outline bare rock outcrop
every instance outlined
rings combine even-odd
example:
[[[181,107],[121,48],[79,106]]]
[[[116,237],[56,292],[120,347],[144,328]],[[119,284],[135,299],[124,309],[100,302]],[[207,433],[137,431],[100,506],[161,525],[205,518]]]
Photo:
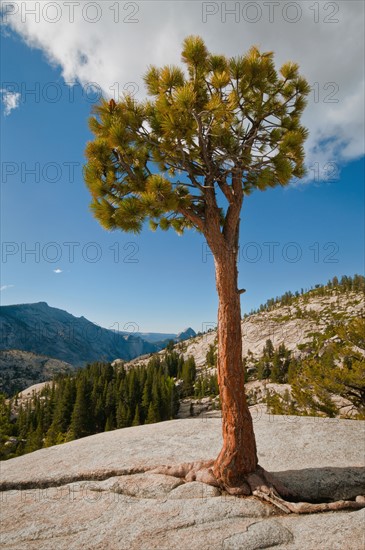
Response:
[[[276,548],[280,549],[315,550],[321,548],[361,550],[364,546],[363,532],[364,510],[345,512],[329,512],[318,515],[282,515],[276,508],[253,497],[240,498],[221,493],[219,489],[197,482],[186,483],[180,479],[150,472],[155,466],[208,459],[216,456],[221,446],[221,419],[204,416],[135,427],[98,434],[58,446],[48,448],[1,463],[1,536],[2,548],[49,550],[88,549],[142,550],[178,548],[182,550],[218,550]],[[278,476],[285,484],[313,501],[343,498],[352,499],[365,492],[364,446],[365,422],[324,418],[271,416],[257,408],[252,409],[261,465]]]

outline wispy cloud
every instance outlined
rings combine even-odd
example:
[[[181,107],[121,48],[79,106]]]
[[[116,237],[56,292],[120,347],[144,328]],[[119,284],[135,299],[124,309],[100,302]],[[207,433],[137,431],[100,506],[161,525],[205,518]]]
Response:
[[[20,100],[21,94],[17,92],[11,92],[5,89],[1,89],[0,91],[2,95],[2,102],[4,106],[4,116],[8,116],[11,112],[19,107]]]
[[[63,270],[59,268],[57,268],[53,270],[54,273],[59,274],[63,272]]]
[[[3,285],[0,287],[0,291],[2,292],[10,288],[12,288],[15,286],[11,284],[9,285]]]

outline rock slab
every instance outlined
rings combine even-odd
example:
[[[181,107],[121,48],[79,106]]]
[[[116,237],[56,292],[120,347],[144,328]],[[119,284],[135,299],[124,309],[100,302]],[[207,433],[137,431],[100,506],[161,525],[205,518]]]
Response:
[[[208,459],[217,455],[221,444],[221,420],[217,418],[190,418],[108,432],[39,451],[0,463],[1,507],[1,547],[5,549],[72,550],[153,550],[223,550],[268,548],[305,550],[364,550],[364,511],[328,513],[307,516],[283,515],[270,505],[253,498],[239,498],[223,494],[216,488],[206,486],[198,482],[184,483],[181,479],[142,471],[158,465]],[[280,477],[287,485],[312,499],[351,498],[365,493],[364,458],[365,422],[304,417],[280,417],[260,414],[254,420],[260,464]]]

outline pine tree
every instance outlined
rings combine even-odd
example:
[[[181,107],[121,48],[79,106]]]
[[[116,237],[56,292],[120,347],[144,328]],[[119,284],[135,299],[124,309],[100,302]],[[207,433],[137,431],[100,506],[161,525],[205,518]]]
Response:
[[[171,391],[171,418],[176,418],[177,415],[180,407],[179,393],[177,388],[173,379],[170,379]]]
[[[27,441],[25,445],[24,452],[26,453],[33,452],[42,448],[43,446],[43,433],[42,426],[40,423],[36,428],[31,430],[28,434]]]
[[[207,366],[211,368],[216,367],[217,358],[214,345],[210,344],[209,349],[206,355],[206,360]]]
[[[105,398],[105,414],[108,418],[109,417],[115,409],[115,389],[114,384],[110,381],[109,381]]]
[[[5,444],[7,442],[9,437],[15,433],[15,427],[11,422],[11,405],[6,403],[6,396],[0,392],[0,460],[10,457],[9,456],[8,448],[7,450]]]
[[[263,349],[263,353],[264,357],[269,358],[267,359],[272,359],[274,355],[274,347],[272,342],[271,339],[267,339],[266,342],[266,343]]]
[[[71,421],[71,417],[76,397],[74,382],[70,378],[66,378],[59,382],[57,393],[57,402],[55,403],[52,423],[49,429],[49,434],[47,434],[47,443],[52,445],[56,443],[56,440],[59,433],[66,433]]]
[[[82,377],[78,382],[77,386],[77,390],[76,399],[72,414],[71,420],[71,424],[70,428],[74,438],[77,439],[85,436],[90,435],[91,431],[90,418],[90,409],[89,405],[88,396],[87,386],[85,381]]]
[[[286,383],[288,380],[288,373],[291,357],[290,351],[286,349],[285,344],[280,344],[278,350],[274,352],[273,358],[273,362],[270,374],[271,381],[278,383]]]
[[[172,352],[166,354],[164,360],[165,365],[166,363],[167,369],[167,373],[169,376],[176,377],[178,376],[178,366],[179,368],[180,357],[178,353],[174,351],[170,351]]]
[[[110,431],[114,429],[114,421],[113,416],[114,415],[110,414],[107,419],[104,430],[105,432]]]
[[[135,410],[135,414],[132,422],[132,426],[136,426],[140,425],[140,410],[139,405],[138,403]]]
[[[152,399],[151,403],[154,413],[154,422],[159,422],[162,417],[162,407],[161,384],[161,379],[158,375],[154,379],[152,387]]]
[[[116,424],[118,429],[130,426],[131,421],[130,420],[130,410],[128,406],[129,405],[126,405],[124,401],[119,401],[118,406],[117,404],[116,420]]]
[[[183,392],[184,396],[189,396],[193,395],[194,391],[194,384],[196,377],[196,367],[194,357],[190,356],[185,362],[182,370],[183,388]]]
[[[148,410],[147,418],[146,419],[145,424],[149,424],[153,423],[158,422],[158,419],[156,415],[156,410],[152,403],[150,403]]]
[[[200,378],[198,378],[195,385],[194,393],[196,397],[203,397],[202,388],[202,379]]]
[[[241,483],[244,476],[257,470],[258,463],[253,426],[244,393],[244,373],[242,367],[242,344],[240,298],[237,264],[239,245],[240,214],[244,199],[250,192],[288,184],[292,178],[304,176],[304,142],[308,133],[299,122],[310,88],[295,63],[289,62],[276,71],[272,52],[261,53],[255,46],[244,56],[229,59],[222,55],[211,54],[200,37],[190,36],[184,40],[182,56],[186,71],[174,66],[151,67],[144,77],[150,101],[141,102],[128,95],[116,102],[103,100],[95,108],[95,116],[90,119],[90,128],[96,137],[86,147],[87,164],[84,173],[87,185],[92,195],[92,208],[95,216],[105,228],[140,233],[145,221],[149,221],[152,229],[160,227],[163,231],[171,227],[179,233],[193,227],[204,235],[215,259],[216,283],[219,299],[218,324],[218,376],[222,407],[223,448],[214,465],[214,474],[221,483],[231,487]],[[218,194],[223,197],[218,203]]]
[[[209,387],[209,391],[210,395],[215,396],[219,395],[219,389],[217,377],[216,375],[211,375],[210,378]]]

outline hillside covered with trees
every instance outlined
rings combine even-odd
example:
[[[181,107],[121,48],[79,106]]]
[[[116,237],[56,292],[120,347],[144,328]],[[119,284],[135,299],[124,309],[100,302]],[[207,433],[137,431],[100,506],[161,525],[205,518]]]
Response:
[[[60,374],[31,398],[24,400],[16,396],[9,400],[5,395],[0,395],[0,459],[10,458],[45,447],[105,431],[176,418],[181,399],[215,398],[219,395],[216,371],[217,349],[214,332],[208,334],[210,343],[205,348],[204,364],[198,366],[194,353],[187,355],[199,341],[206,339],[207,335],[200,335],[187,342],[170,343],[165,351],[152,355],[149,359],[130,363],[117,362],[111,363],[96,362],[74,373]],[[270,310],[279,318],[289,303],[292,317],[308,318],[319,327],[328,310],[305,309],[303,302],[309,306],[319,297],[335,299],[330,316],[324,327],[313,330],[291,350],[284,341],[275,346],[271,338],[267,338],[259,354],[248,353],[242,360],[245,370],[246,390],[250,406],[264,401],[270,412],[275,414],[314,415],[365,419],[365,319],[363,315],[348,317],[337,305],[338,296],[347,299],[349,303],[357,302],[365,290],[365,279],[357,275],[353,277],[334,278],[326,285],[318,285],[306,292],[297,294],[286,293],[283,297],[270,300],[259,308],[261,313],[253,312],[251,316],[259,316]],[[260,382],[261,398],[251,387]]]
[[[175,351],[167,352],[163,361],[157,356],[151,358],[147,366],[141,366],[127,371],[122,364],[113,366],[109,363],[93,363],[73,374],[60,375],[52,382],[23,403],[17,396],[10,400],[6,400],[4,395],[0,395],[0,458],[10,458],[42,448],[105,431],[148,423],[152,423],[175,418],[179,408],[179,398],[193,394],[196,371],[194,358],[185,359]]]

